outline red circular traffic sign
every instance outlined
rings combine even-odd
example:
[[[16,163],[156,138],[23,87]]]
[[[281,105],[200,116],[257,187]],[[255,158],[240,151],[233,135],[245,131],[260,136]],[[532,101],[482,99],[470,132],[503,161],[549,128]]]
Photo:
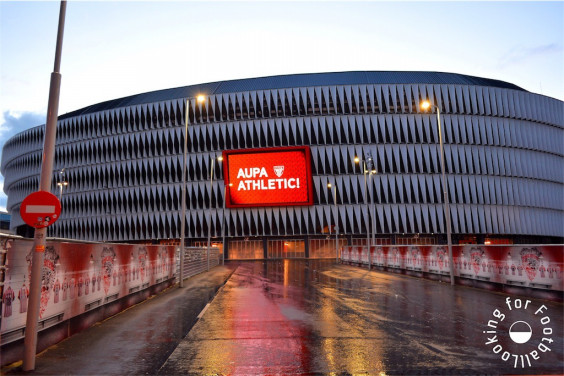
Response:
[[[46,227],[52,224],[60,217],[61,209],[60,201],[56,196],[49,192],[43,191],[40,191],[29,194],[23,201],[20,208],[20,214],[25,223],[37,229]]]

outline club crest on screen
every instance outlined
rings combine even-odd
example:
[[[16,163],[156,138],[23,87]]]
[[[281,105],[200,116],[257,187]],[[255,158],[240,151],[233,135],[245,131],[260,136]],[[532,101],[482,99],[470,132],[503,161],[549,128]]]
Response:
[[[276,176],[279,177],[281,177],[284,171],[284,166],[273,166],[274,171]]]

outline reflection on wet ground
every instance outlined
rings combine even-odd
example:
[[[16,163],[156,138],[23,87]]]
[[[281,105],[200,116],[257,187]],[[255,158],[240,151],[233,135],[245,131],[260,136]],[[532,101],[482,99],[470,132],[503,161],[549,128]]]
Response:
[[[51,347],[37,356],[34,375],[154,375],[197,321],[198,315],[238,265],[232,262],[230,265],[215,267],[207,273],[203,273],[186,280],[183,288],[173,287],[83,331]],[[30,374],[21,370],[21,362],[3,368],[0,374]]]
[[[159,374],[239,374],[243,375],[272,374],[462,374],[472,373],[515,374],[563,373],[562,318],[562,304],[531,299],[527,309],[508,308],[505,295],[469,288],[335,264],[331,261],[313,260],[280,260],[242,263],[197,323],[160,370]],[[533,335],[528,342],[519,345],[510,338],[509,327],[516,321],[529,322]],[[543,305],[547,308],[535,315],[536,311]],[[542,352],[541,343],[550,349]],[[510,297],[514,303],[520,297]]]

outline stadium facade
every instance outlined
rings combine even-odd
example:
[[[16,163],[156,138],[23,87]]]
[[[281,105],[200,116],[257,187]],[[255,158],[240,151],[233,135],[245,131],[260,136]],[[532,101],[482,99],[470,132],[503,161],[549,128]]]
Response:
[[[49,236],[97,241],[175,243],[180,238],[183,155],[186,128],[187,136],[186,202],[185,229],[187,245],[205,244],[209,235],[220,248],[225,238],[227,258],[334,257],[335,231],[339,231],[338,244],[442,244],[445,240],[437,112],[424,111],[419,105],[426,99],[440,109],[454,243],[561,243],[564,236],[564,102],[530,92],[506,82],[451,73],[366,71],[278,76],[218,82],[143,93],[94,105],[59,116],[52,192],[62,196],[62,216],[49,230]],[[299,205],[256,201],[250,205],[233,205],[235,188],[224,177],[225,161],[219,162],[221,154],[232,156],[250,149],[261,153],[295,147],[306,152],[308,195]],[[38,187],[43,142],[44,126],[38,126],[13,136],[3,147],[2,166],[13,232],[30,236],[30,229],[22,222],[19,212],[21,201]],[[261,154],[252,163],[239,169],[241,176],[260,175]],[[260,189],[298,187],[299,180],[286,179],[286,183],[256,183]],[[239,183],[238,189],[251,188],[255,183]],[[204,94],[203,102],[195,98]],[[276,175],[283,173],[278,165]]]

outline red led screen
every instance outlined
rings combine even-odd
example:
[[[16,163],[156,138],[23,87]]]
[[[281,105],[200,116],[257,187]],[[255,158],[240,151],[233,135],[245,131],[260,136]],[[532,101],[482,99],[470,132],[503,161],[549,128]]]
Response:
[[[226,206],[231,208],[236,207],[265,206],[313,205],[310,150],[308,146],[296,147],[272,148],[223,151],[224,163],[224,176],[227,194]]]

